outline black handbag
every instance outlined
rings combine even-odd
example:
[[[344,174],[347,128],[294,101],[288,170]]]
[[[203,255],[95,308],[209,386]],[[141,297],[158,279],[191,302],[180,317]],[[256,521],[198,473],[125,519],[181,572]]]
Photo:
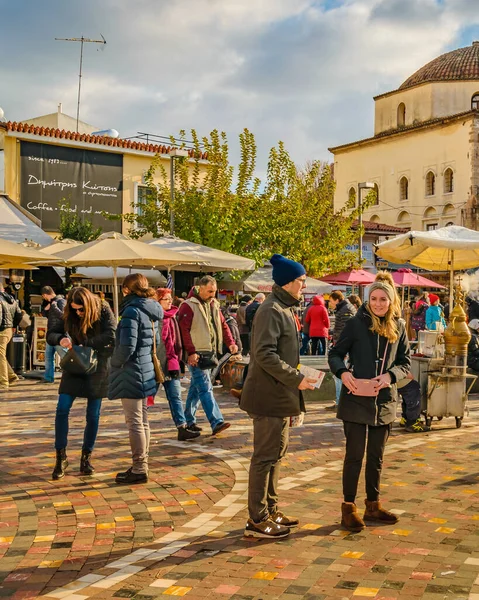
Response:
[[[96,372],[98,364],[98,357],[97,353],[93,348],[84,346],[78,346],[74,345],[65,355],[61,360],[60,365],[62,370],[72,375],[90,375]]]
[[[199,358],[197,365],[201,370],[206,370],[213,369],[218,366],[218,359],[215,351],[203,351],[202,352],[198,352]]]

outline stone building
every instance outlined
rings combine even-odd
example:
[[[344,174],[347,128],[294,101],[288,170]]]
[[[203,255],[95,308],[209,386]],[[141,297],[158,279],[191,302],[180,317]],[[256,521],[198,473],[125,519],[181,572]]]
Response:
[[[334,155],[334,169],[336,181],[335,207],[340,208],[350,201],[357,202],[358,183],[367,181],[374,182],[377,194],[376,204],[365,211],[364,219],[419,230],[428,230],[452,224],[462,225],[476,229],[479,227],[477,200],[479,193],[479,41],[470,46],[454,50],[436,58],[411,75],[399,88],[375,97],[375,112],[374,135],[368,138],[329,148]]]

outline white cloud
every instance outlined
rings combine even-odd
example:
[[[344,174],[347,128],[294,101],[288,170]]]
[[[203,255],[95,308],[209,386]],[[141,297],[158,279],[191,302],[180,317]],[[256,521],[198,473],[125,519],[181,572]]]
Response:
[[[104,52],[95,52],[96,46],[85,44],[81,118],[102,128],[114,127],[127,137],[139,130],[166,135],[194,127],[201,136],[214,128],[227,130],[232,148],[237,134],[246,126],[256,134],[260,154],[257,166],[264,171],[269,148],[282,138],[298,164],[312,158],[328,158],[327,147],[373,134],[373,96],[393,89],[429,60],[455,46],[464,29],[479,23],[479,14],[470,0],[172,0],[138,0],[133,4],[124,0],[85,0],[79,5],[52,0],[43,3],[27,0],[22,7],[10,7],[8,17],[11,27],[4,29],[0,43],[9,50],[0,66],[0,103],[9,119],[19,119],[56,110],[57,102],[63,102],[64,111],[75,115],[79,46],[53,41],[52,36],[105,35],[108,43]]]

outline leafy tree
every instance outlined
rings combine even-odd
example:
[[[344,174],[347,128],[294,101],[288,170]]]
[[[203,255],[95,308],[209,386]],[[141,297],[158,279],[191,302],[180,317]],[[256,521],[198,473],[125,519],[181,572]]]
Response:
[[[302,169],[297,168],[282,142],[270,150],[266,181],[262,190],[260,180],[254,175],[257,153],[254,135],[246,128],[239,136],[241,155],[234,187],[234,171],[229,162],[229,152],[226,134],[215,131],[200,140],[195,130],[191,131],[193,148],[189,158],[175,159],[175,198],[174,202],[175,234],[184,239],[253,258],[260,264],[274,253],[279,252],[304,263],[310,275],[317,276],[358,266],[356,254],[346,251],[346,247],[351,241],[351,226],[359,214],[359,208],[347,207],[335,212],[333,204],[335,185],[331,166],[314,160]],[[169,231],[171,203],[169,178],[161,156],[156,155],[145,177],[148,192],[144,202],[133,207],[135,211],[122,217],[135,227],[129,233],[134,237],[141,237],[148,233],[158,238]],[[201,168],[201,152],[208,152],[208,169]],[[362,210],[375,200],[373,192],[364,199]],[[182,130],[181,140],[186,136]]]
[[[63,200],[59,202],[60,212],[60,224],[59,228],[60,236],[59,240],[66,239],[70,239],[86,243],[95,240],[102,234],[102,227],[95,228],[93,225],[91,220],[86,217],[81,218],[76,212],[72,212],[70,205],[67,201]]]

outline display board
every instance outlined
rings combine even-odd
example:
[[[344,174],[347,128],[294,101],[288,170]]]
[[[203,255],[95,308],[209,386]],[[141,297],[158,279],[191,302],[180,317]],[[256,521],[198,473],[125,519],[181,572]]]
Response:
[[[92,221],[94,227],[101,227],[106,231],[121,231],[121,221],[111,221],[102,215],[103,211],[112,214],[122,214],[123,155],[119,153],[103,152],[49,144],[21,141],[20,145],[21,167],[21,180],[20,197],[21,205],[40,220],[42,228],[47,231],[58,231],[62,212],[67,210]]]
[[[34,318],[33,341],[32,339],[33,347],[33,366],[44,366],[45,362],[46,340],[48,319],[44,317],[36,316]]]

